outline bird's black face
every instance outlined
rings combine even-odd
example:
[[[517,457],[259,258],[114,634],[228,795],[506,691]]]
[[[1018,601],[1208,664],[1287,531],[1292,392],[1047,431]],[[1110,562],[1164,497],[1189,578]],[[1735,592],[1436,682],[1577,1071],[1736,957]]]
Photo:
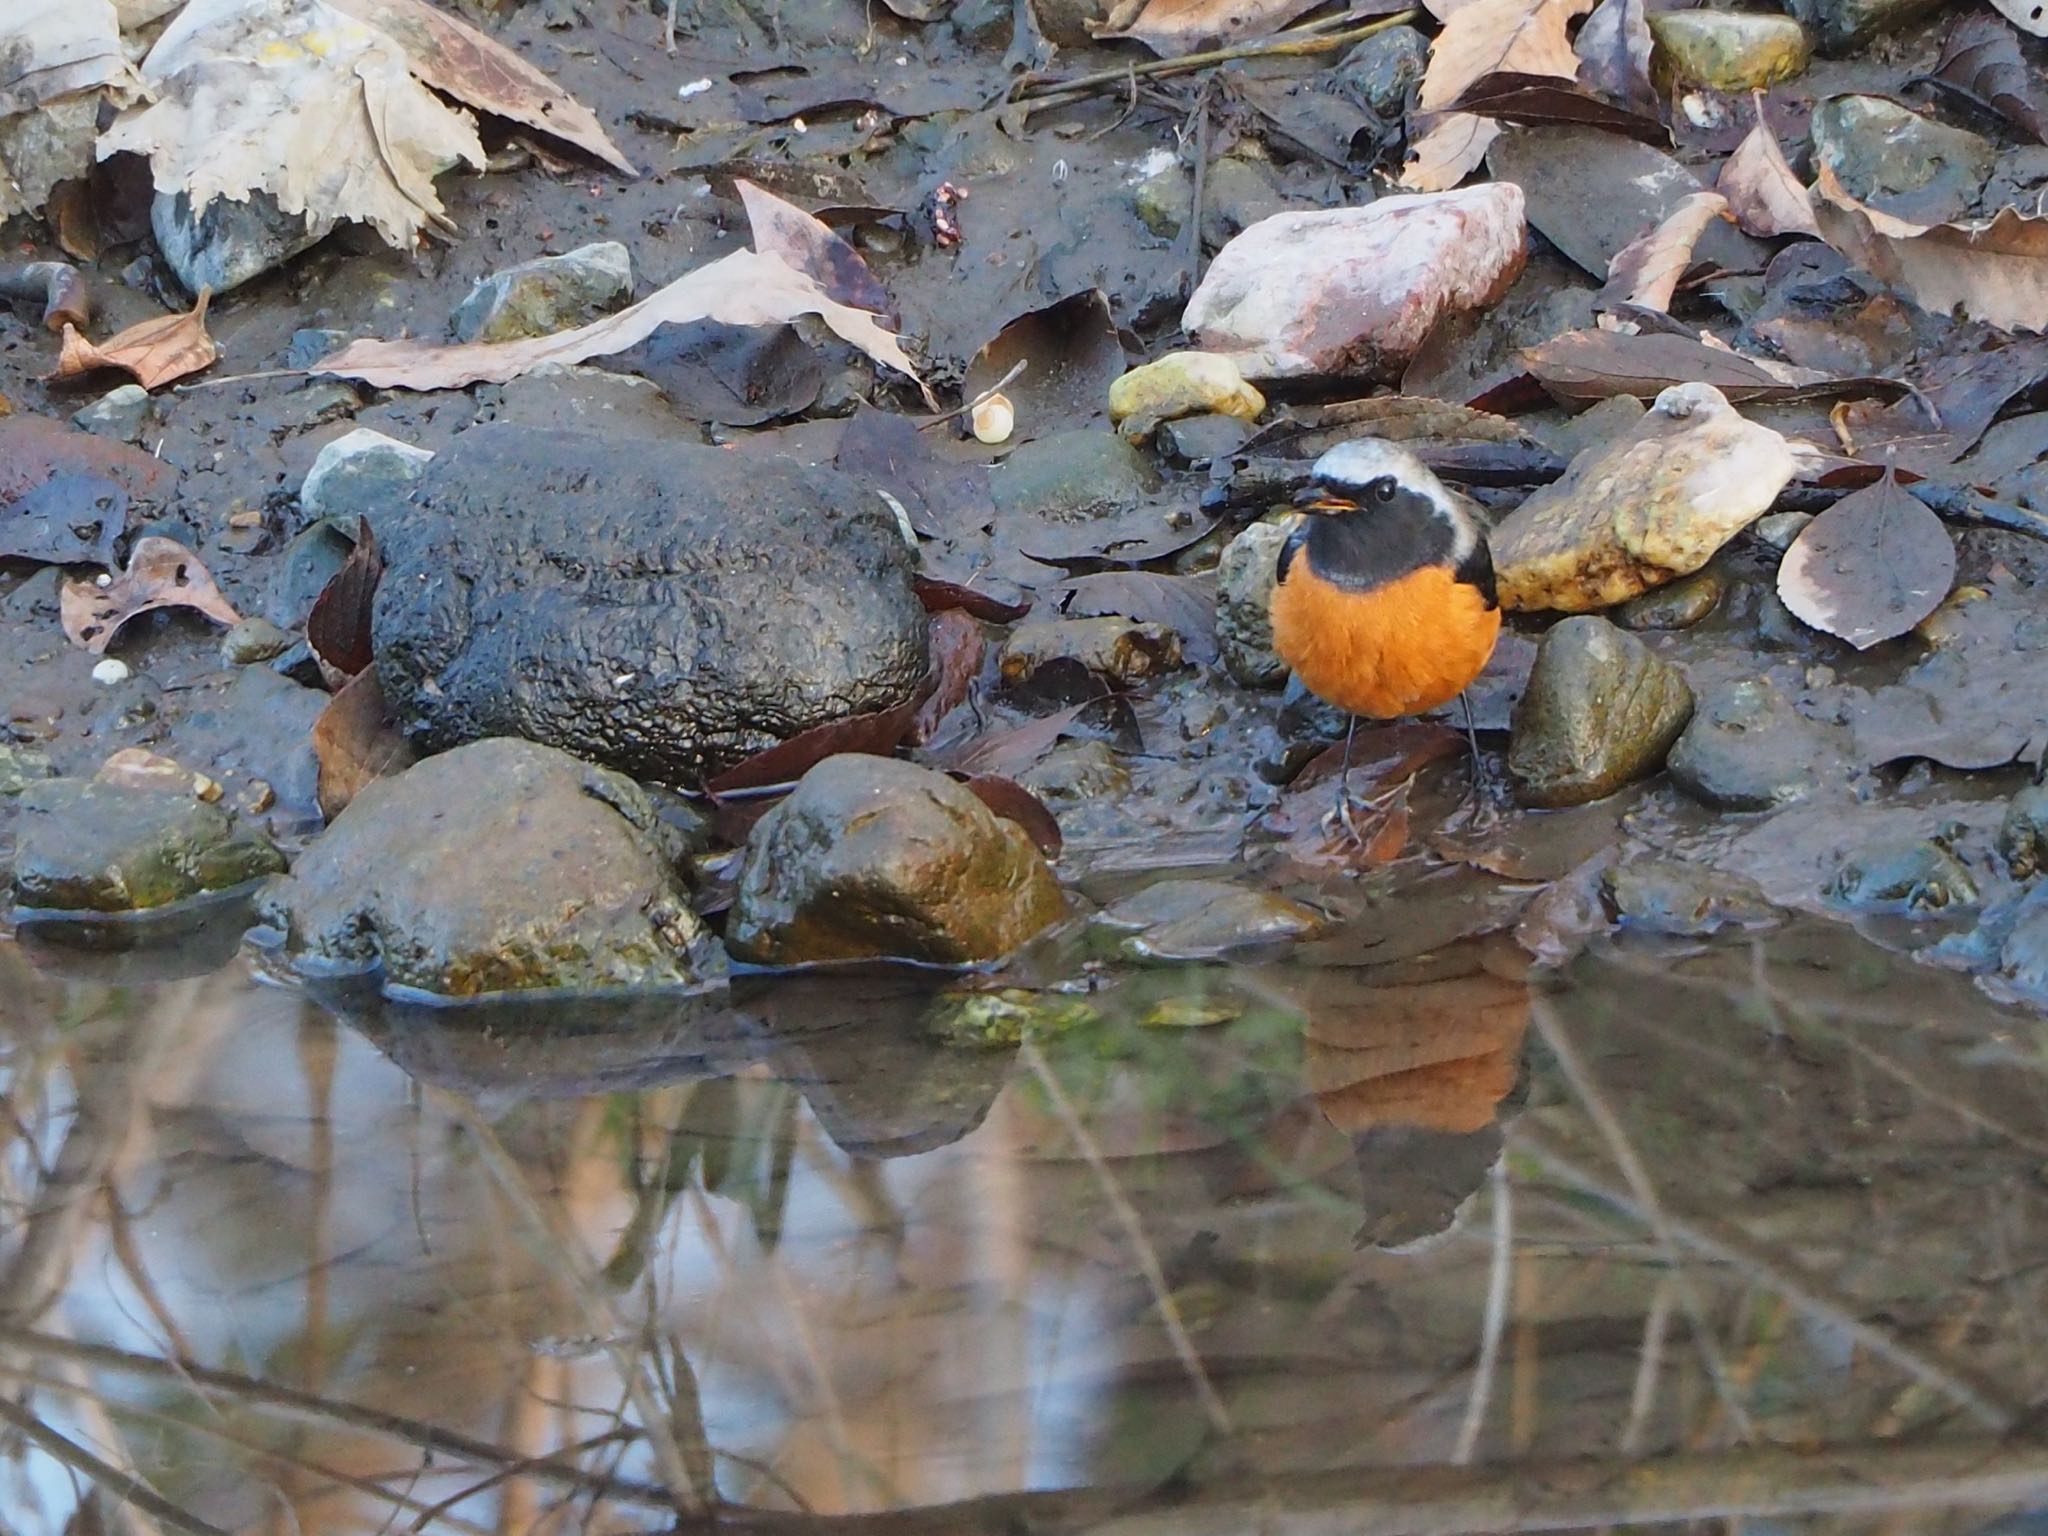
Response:
[[[1381,474],[1359,485],[1320,477],[1313,479],[1294,499],[1294,505],[1302,510],[1327,515],[1338,515],[1362,511],[1377,513],[1399,510],[1406,504],[1417,511],[1433,514],[1437,509],[1434,500],[1404,485],[1394,474]]]

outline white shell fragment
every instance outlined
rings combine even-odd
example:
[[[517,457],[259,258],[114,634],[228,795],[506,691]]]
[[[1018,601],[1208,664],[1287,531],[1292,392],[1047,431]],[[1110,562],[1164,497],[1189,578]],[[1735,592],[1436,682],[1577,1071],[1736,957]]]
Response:
[[[1014,431],[1015,411],[1009,399],[1001,393],[995,393],[980,402],[971,413],[972,431],[977,440],[987,445],[998,445],[1009,440]]]

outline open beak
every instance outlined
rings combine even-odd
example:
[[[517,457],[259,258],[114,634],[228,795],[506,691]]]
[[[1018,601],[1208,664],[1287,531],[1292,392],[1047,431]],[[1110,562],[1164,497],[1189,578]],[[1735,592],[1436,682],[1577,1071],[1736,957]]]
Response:
[[[1327,514],[1343,513],[1358,510],[1354,502],[1333,494],[1325,487],[1312,483],[1301,490],[1293,497],[1293,505],[1301,510]]]

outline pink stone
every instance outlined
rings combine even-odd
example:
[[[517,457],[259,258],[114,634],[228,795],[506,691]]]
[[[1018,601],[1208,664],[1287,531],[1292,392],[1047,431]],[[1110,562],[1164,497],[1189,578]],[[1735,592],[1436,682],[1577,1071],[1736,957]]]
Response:
[[[1396,379],[1442,317],[1496,303],[1520,274],[1527,255],[1522,190],[1511,183],[1486,183],[1448,192],[1388,196],[1366,206],[1275,214],[1247,228],[1220,250],[1186,308],[1183,326],[1201,349],[1228,355],[1249,379],[1335,377],[1379,381]]]

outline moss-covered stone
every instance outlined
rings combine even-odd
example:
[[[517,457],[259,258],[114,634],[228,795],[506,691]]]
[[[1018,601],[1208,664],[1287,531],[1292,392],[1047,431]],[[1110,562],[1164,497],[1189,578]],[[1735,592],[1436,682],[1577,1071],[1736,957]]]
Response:
[[[241,831],[228,811],[190,796],[75,779],[52,779],[28,785],[20,794],[12,894],[17,904],[40,910],[114,914],[157,909],[194,896],[230,888],[283,870],[283,856],[261,835]]]

